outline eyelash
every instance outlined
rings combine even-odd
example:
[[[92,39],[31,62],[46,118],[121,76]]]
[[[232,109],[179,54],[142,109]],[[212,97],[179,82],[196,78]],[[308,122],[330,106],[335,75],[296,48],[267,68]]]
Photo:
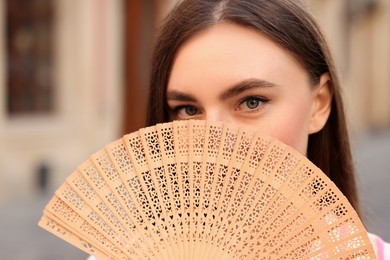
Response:
[[[176,106],[168,109],[175,115],[178,115],[181,109],[182,110],[186,108],[195,108],[197,111],[198,113],[199,110],[196,106],[192,105],[180,105]],[[196,116],[194,115],[187,115],[190,116]]]
[[[259,110],[260,108],[261,110],[261,106],[270,101],[269,99],[263,97],[255,96],[246,96],[239,101],[238,106],[239,107],[249,100],[254,99],[252,100],[257,100],[259,103],[258,107],[254,108],[255,109],[250,109],[250,112],[254,112]]]
[[[245,96],[244,98],[240,99],[237,106],[237,111],[239,107],[249,100],[254,99],[252,100],[257,100],[259,103],[258,107],[251,109],[249,107],[249,111],[246,112],[255,112],[262,108],[262,106],[266,103],[270,101],[269,99],[263,97],[250,95],[251,96]],[[188,108],[193,108],[197,110],[197,113],[193,115],[188,115],[189,117],[191,116],[195,116],[198,114],[199,110],[196,106],[192,105],[179,105],[168,109],[173,113],[173,114],[178,115],[181,110]]]

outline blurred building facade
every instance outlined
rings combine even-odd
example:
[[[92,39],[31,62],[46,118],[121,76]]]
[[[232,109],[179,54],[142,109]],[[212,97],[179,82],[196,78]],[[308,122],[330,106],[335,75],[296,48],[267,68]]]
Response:
[[[121,96],[122,90],[122,43],[122,7],[120,1],[102,0],[48,0],[7,1],[0,0],[0,74],[0,204],[16,199],[22,199],[37,194],[39,188],[51,190],[58,186],[81,162],[108,142],[119,136],[121,130],[122,110]],[[31,52],[38,52],[32,47],[41,35],[33,24],[42,16],[48,4],[52,7],[51,30],[48,36],[52,45],[51,83],[53,104],[51,108],[40,110],[28,106],[14,113],[9,110],[10,92],[8,86],[12,62],[9,60],[11,49],[18,53],[13,56],[27,61],[26,71],[32,70],[28,66],[39,66],[31,58]],[[23,101],[34,95],[27,82],[24,91],[30,91],[24,96],[14,97]],[[31,81],[38,77],[39,72],[32,72]],[[10,17],[10,5],[17,11]]]
[[[11,114],[8,109],[8,81],[9,65],[7,61],[10,40],[6,22],[8,18],[7,0],[0,0],[0,84],[0,203],[36,194],[45,181],[45,176],[49,176],[47,186],[49,190],[55,189],[84,159],[107,143],[120,137],[123,133],[135,130],[143,125],[149,70],[149,62],[153,32],[156,26],[177,0],[114,1],[110,0],[54,0],[53,13],[53,72],[53,108],[47,113],[30,113]],[[309,6],[322,25],[330,43],[341,76],[351,128],[355,134],[372,129],[388,128],[390,124],[390,0],[306,0]]]
[[[390,127],[390,11],[390,0],[329,0],[325,1],[317,0],[306,0],[325,31],[341,77],[347,112],[350,120],[350,126],[353,134],[357,134],[362,131],[377,130]]]

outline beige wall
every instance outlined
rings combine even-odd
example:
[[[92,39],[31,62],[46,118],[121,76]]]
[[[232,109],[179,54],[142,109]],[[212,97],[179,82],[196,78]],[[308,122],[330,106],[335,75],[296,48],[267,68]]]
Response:
[[[346,105],[353,133],[358,133],[372,129],[390,128],[390,27],[390,0],[377,0],[376,6],[372,9],[366,8],[358,4],[366,1],[349,1],[352,5],[348,6],[348,1],[330,0],[325,1],[317,0],[307,0],[313,12],[323,27],[328,39],[340,72],[345,95]],[[347,17],[352,10],[355,15]]]
[[[51,189],[56,188],[89,154],[98,150],[105,144],[119,137],[121,122],[121,108],[122,62],[121,1],[101,0],[55,0],[58,22],[56,30],[56,71],[56,112],[49,116],[30,116],[9,118],[6,114],[5,102],[4,61],[4,41],[0,40],[0,120],[0,203],[17,198],[24,198],[36,194],[36,169],[42,161],[51,167]],[[0,0],[0,10],[4,10],[4,1]],[[0,15],[0,23],[2,26],[4,17]],[[0,25],[0,30],[5,29]]]
[[[371,71],[372,73],[371,77],[373,89],[371,103],[371,124],[378,127],[385,126],[390,126],[390,0],[383,0],[378,2],[380,6],[376,11],[375,15],[371,23],[372,35],[372,66]]]

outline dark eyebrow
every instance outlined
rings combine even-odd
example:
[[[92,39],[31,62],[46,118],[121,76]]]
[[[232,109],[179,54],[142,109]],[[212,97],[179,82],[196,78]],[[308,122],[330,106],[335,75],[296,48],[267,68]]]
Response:
[[[194,102],[198,101],[192,96],[188,94],[175,90],[171,91],[167,91],[166,97],[167,95],[167,100],[172,100],[188,102]]]
[[[231,87],[222,93],[219,98],[221,100],[225,100],[233,97],[240,94],[241,93],[250,89],[259,88],[268,88],[277,86],[277,85],[268,81],[263,80],[254,78],[250,78],[252,79],[247,79],[239,82],[235,84]],[[191,95],[175,90],[171,91],[167,91],[167,100],[172,100],[188,102],[197,102],[197,99]]]
[[[249,79],[247,79],[242,81],[235,84],[230,88],[223,92],[220,97],[221,100],[225,100],[233,97],[245,91],[256,88],[265,88],[276,87],[277,85],[271,82],[259,79],[253,78]]]

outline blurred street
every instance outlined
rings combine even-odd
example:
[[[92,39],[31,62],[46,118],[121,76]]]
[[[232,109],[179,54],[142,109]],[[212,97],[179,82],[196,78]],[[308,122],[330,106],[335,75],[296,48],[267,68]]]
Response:
[[[88,257],[85,253],[53,235],[45,230],[37,226],[37,224],[42,214],[42,210],[50,198],[49,197],[38,197],[23,201],[4,207],[0,207],[0,259],[5,260],[84,260]]]
[[[390,242],[390,132],[378,132],[361,137],[357,142],[352,145],[355,151],[354,156],[355,163],[358,175],[360,202],[362,212],[365,216],[363,220],[368,230],[373,233],[380,235],[386,242]]]
[[[50,195],[46,196],[31,198],[25,201],[21,201],[4,207],[0,207],[0,259],[9,260],[79,260],[86,259],[87,255],[65,242],[42,229],[37,226],[42,210],[49,199]],[[363,211],[366,215],[365,223],[370,232],[378,234],[386,241],[390,241],[390,191],[389,187],[390,181],[390,133],[378,133],[360,138],[359,141],[353,143],[353,146],[356,150],[355,155],[355,159],[359,175],[359,182],[361,185],[361,203]]]

